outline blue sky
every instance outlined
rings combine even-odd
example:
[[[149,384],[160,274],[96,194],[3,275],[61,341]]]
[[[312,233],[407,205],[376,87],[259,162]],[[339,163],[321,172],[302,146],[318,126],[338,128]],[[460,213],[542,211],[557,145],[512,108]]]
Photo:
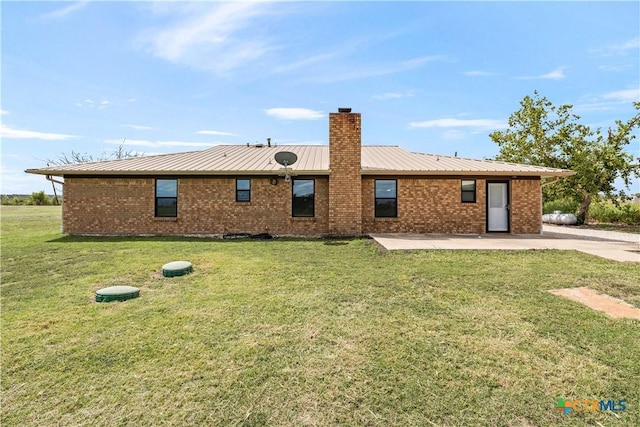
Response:
[[[328,113],[345,106],[362,113],[363,144],[399,145],[409,150],[484,159],[497,155],[497,147],[487,135],[494,130],[504,128],[510,114],[519,109],[521,99],[537,90],[556,105],[571,104],[583,123],[603,129],[634,116],[632,102],[640,100],[640,7],[638,2],[182,2],[57,2],[1,1],[1,81],[2,193],[29,193],[52,188],[44,178],[23,173],[26,168],[45,166],[45,160],[73,150],[94,155],[112,151],[126,138],[125,149],[151,154],[205,149],[213,145],[264,142],[268,136],[277,144],[328,144]],[[640,157],[637,140],[631,150]]]

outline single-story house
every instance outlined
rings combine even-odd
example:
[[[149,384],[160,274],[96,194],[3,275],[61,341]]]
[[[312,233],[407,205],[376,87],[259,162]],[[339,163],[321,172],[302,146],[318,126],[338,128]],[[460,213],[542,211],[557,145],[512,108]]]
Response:
[[[267,233],[277,235],[317,235],[352,236],[391,232],[480,234],[495,232],[519,234],[540,234],[542,226],[541,186],[543,179],[572,175],[572,171],[527,165],[409,152],[397,146],[361,146],[361,115],[345,108],[329,115],[329,145],[218,145],[207,150],[31,169],[25,172],[64,178],[63,229],[66,233],[99,235],[130,234],[186,234]],[[275,154],[284,151],[296,154],[297,162],[283,166],[275,160]]]

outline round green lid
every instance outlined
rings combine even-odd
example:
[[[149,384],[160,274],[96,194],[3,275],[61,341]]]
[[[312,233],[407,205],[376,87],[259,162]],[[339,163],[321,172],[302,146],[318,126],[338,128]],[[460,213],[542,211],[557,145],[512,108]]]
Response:
[[[180,276],[192,272],[193,270],[191,262],[185,261],[174,261],[163,265],[162,268],[163,276],[167,277]]]
[[[101,289],[96,292],[95,298],[97,302],[122,301],[138,297],[140,290],[136,287],[124,285],[120,285],[118,286],[114,286]]]

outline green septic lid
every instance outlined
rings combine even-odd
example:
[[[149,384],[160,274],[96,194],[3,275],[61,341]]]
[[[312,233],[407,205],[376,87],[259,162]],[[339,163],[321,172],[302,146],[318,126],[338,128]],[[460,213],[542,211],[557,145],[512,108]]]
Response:
[[[101,289],[97,291],[95,296],[96,302],[124,301],[130,299],[138,297],[140,290],[136,287],[121,285],[123,286],[114,286]]]
[[[162,272],[164,277],[182,276],[189,273],[193,271],[192,264],[187,261],[175,261],[166,264],[162,266]]]

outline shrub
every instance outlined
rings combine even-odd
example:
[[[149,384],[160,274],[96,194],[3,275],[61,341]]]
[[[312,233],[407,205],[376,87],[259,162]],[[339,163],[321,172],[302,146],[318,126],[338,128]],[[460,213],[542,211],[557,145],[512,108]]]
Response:
[[[31,195],[29,204],[34,205],[50,205],[51,203],[49,197],[45,194],[44,190],[39,192],[33,192]]]
[[[621,203],[617,206],[613,202],[607,201],[599,201],[591,205],[589,212],[589,220],[605,223],[622,223],[630,225],[640,225],[640,203],[625,202]]]
[[[557,210],[561,211],[564,213],[571,213],[575,214],[577,211],[580,203],[568,198],[563,199],[559,199],[546,202],[543,205],[543,213],[546,214],[552,213]]]

